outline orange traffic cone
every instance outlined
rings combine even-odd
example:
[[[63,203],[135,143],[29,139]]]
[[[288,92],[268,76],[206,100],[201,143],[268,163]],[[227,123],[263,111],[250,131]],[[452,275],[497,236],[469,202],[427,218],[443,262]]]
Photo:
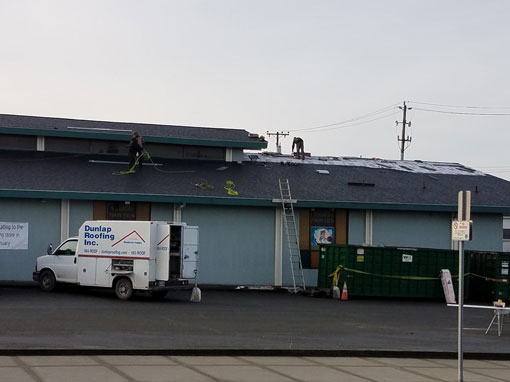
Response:
[[[347,301],[348,299],[348,295],[347,286],[346,282],[344,282],[341,298],[342,301]]]

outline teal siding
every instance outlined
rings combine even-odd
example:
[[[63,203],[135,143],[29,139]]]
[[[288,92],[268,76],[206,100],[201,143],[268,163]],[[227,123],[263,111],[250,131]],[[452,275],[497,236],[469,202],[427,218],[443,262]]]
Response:
[[[71,200],[70,203],[69,231],[69,236],[77,236],[80,228],[84,221],[91,220],[93,219],[93,202],[91,201]]]
[[[156,221],[173,221],[173,204],[171,203],[151,203],[151,220]]]
[[[60,238],[60,200],[23,199],[0,199],[0,221],[5,222],[28,222],[29,233],[28,250],[0,250],[0,280],[28,281],[32,280],[32,273],[35,266],[36,258],[44,254],[49,243],[58,243]]]
[[[348,219],[348,244],[353,245],[360,245],[364,243],[365,239],[365,210],[349,210]]]
[[[406,246],[428,248],[451,249],[451,214],[447,213],[390,211],[373,211],[373,225],[372,230],[373,234],[372,241],[373,245],[398,246]]]
[[[472,241],[465,242],[465,249],[470,250],[499,251],[503,251],[503,216],[500,214],[473,214],[471,218],[473,222],[472,231]]]
[[[373,245],[406,246],[428,248],[451,249],[451,213],[445,213],[373,211]],[[472,214],[473,226],[473,241],[465,243],[465,249],[495,251],[502,251],[503,231],[501,214]]]
[[[274,242],[275,238],[274,229],[274,208],[268,208],[232,207],[187,205],[182,211],[182,220],[189,225],[199,225],[199,282],[207,284],[246,285],[274,285]]]
[[[239,149],[232,149],[232,161],[235,162],[242,162],[244,158],[244,154],[243,150]]]

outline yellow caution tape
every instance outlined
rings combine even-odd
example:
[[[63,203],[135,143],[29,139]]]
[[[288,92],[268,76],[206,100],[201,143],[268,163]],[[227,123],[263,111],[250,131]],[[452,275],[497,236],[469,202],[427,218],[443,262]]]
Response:
[[[391,275],[378,274],[345,267],[340,264],[335,270],[335,271],[329,274],[328,277],[333,277],[332,286],[337,286],[340,278],[340,272],[343,270],[351,272],[365,275],[369,275],[378,277],[395,279],[406,280],[412,280],[423,281],[436,280],[440,278],[440,276],[434,277],[411,276]],[[501,279],[493,278],[472,273],[465,273],[463,277],[471,276],[481,278],[487,281],[502,283],[510,283],[510,279]],[[458,278],[460,275],[452,275],[452,278]]]
[[[336,270],[332,273],[327,276],[329,277],[333,277],[332,287],[333,286],[338,286],[339,279],[339,275],[342,268],[342,266],[338,266]]]
[[[472,276],[484,279],[485,281],[489,281],[501,283],[506,283],[510,282],[510,280],[508,279],[499,279],[483,276],[472,273],[469,274],[472,275]]]
[[[387,278],[407,280],[419,280],[423,281],[428,280],[437,280],[440,276],[434,277],[409,276],[389,275],[379,274],[367,272],[355,269],[349,268],[339,265],[335,271],[327,277],[333,277],[335,283],[335,277],[339,278],[338,277],[340,270],[344,270],[355,273],[380,277]]]

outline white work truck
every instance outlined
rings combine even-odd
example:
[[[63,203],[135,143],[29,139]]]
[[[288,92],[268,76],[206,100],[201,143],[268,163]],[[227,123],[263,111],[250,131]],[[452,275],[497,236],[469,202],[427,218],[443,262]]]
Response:
[[[127,300],[132,296],[134,290],[149,291],[154,297],[163,298],[170,289],[191,288],[190,279],[196,281],[198,265],[198,226],[189,226],[185,223],[175,223],[152,221],[85,221],[79,231],[79,236],[66,239],[53,252],[51,243],[47,251],[47,255],[37,258],[33,279],[38,282],[43,291],[52,291],[59,282],[94,287],[113,287],[118,299]]]

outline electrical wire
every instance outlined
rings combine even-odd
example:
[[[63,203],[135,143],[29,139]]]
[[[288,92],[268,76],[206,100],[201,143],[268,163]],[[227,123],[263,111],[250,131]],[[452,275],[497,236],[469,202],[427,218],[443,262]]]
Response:
[[[393,104],[384,108],[368,113],[350,119],[335,123],[324,125],[306,128],[287,130],[292,132],[303,131],[308,131],[317,130],[326,131],[332,129],[324,129],[326,128],[345,124],[374,116],[388,111],[392,109],[395,109],[397,105]],[[347,126],[341,126],[343,127],[354,126],[358,124],[352,124]],[[369,121],[365,121],[368,123]],[[366,122],[361,122],[364,123]]]
[[[510,113],[482,113],[462,112],[448,111],[431,109],[427,109],[414,107],[413,110],[419,111],[432,112],[445,114],[464,115],[486,116],[510,116]]]
[[[431,106],[437,106],[455,108],[479,109],[510,109],[510,107],[503,107],[483,106],[468,106],[456,105],[444,104],[432,103],[428,103],[413,101],[407,101],[416,104]]]
[[[375,121],[392,116],[394,116],[394,115],[393,111],[392,113],[381,116],[380,117],[361,122],[335,127],[328,128],[324,128],[320,130],[315,130],[311,132],[320,132],[333,130],[356,126],[368,123]],[[306,129],[302,129],[298,131],[302,131],[307,132]]]

